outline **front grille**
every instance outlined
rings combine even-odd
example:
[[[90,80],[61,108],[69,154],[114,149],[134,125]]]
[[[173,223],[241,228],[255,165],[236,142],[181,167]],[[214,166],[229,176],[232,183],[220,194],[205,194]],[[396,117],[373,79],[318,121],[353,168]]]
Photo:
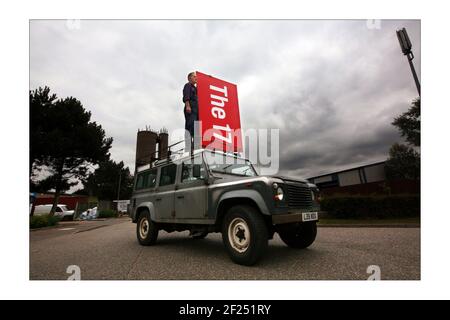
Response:
[[[306,185],[298,183],[292,184],[294,183],[286,184],[287,188],[287,196],[288,206],[295,208],[308,208],[312,206],[312,201],[311,192],[310,188]]]

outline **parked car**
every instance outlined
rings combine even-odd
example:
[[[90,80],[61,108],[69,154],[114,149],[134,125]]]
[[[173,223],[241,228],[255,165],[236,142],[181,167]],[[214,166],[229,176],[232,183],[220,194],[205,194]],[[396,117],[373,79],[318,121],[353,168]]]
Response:
[[[224,244],[232,260],[241,265],[253,265],[262,257],[268,246],[268,240],[273,238],[274,233],[278,233],[283,242],[291,248],[301,249],[310,246],[316,238],[319,206],[317,187],[304,180],[278,176],[259,176],[250,161],[231,155],[202,149],[175,160],[166,159],[139,169],[135,177],[134,189],[131,200],[130,213],[133,222],[137,224],[136,231],[138,242],[142,245],[155,245],[160,229],[168,232],[189,230],[191,236],[195,239],[205,238],[209,232],[221,232]]]
[[[59,217],[63,220],[73,220],[74,216],[74,210],[68,210],[67,206],[63,204],[58,204],[56,208],[55,213],[54,215]],[[39,205],[35,206],[34,213],[34,215],[44,215],[49,214],[53,205],[51,204],[45,204],[43,205]]]

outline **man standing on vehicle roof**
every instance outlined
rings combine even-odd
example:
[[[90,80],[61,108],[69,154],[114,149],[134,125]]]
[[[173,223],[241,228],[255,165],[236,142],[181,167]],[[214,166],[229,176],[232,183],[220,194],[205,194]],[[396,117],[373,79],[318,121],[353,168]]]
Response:
[[[186,129],[185,138],[186,136],[185,142],[186,148],[192,152],[194,149],[194,125],[195,121],[198,121],[198,107],[197,86],[196,88],[197,80],[196,73],[191,71],[188,75],[188,83],[186,83],[183,89],[184,114],[185,118],[185,131]]]

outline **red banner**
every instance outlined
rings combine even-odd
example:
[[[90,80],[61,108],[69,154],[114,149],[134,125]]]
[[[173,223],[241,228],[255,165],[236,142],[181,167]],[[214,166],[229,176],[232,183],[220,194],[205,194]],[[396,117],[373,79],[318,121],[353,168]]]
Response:
[[[242,152],[242,139],[239,108],[238,102],[237,87],[236,85],[196,71],[197,79],[197,86],[199,109],[199,121],[201,121],[201,126],[202,140],[201,144],[203,148],[213,149],[230,152]]]

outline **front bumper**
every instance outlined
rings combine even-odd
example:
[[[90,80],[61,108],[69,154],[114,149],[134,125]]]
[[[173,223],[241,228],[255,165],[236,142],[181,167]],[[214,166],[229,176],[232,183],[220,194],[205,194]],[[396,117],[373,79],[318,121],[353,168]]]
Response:
[[[272,223],[275,225],[290,223],[305,222],[314,221],[318,222],[318,213],[317,211],[311,212],[313,211],[306,211],[302,212],[293,212],[284,214],[272,215]],[[309,216],[314,213],[317,217],[312,219],[309,217],[307,221],[305,221],[305,216]]]

